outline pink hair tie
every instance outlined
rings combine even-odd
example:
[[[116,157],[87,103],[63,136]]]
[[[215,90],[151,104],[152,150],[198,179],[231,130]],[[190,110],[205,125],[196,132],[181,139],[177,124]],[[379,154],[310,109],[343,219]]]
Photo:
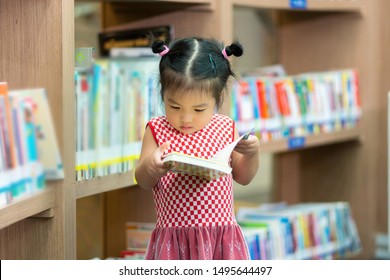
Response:
[[[226,52],[226,46],[222,51],[222,53],[225,59],[228,59],[228,56]]]
[[[169,48],[165,45],[164,46],[164,50],[158,54],[161,56],[163,56],[169,52]]]

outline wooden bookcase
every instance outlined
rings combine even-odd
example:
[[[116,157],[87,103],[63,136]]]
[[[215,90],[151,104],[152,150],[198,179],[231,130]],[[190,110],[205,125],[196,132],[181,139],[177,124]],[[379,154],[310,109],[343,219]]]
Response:
[[[176,36],[196,35],[219,38],[225,42],[231,42],[234,37],[233,11],[237,6],[276,12],[278,17],[278,57],[289,73],[352,67],[356,67],[360,70],[363,120],[359,128],[349,131],[317,137],[308,137],[307,146],[302,149],[290,151],[284,141],[261,145],[262,152],[274,154],[275,160],[275,200],[284,200],[288,202],[345,200],[350,203],[362,239],[364,251],[358,258],[372,258],[374,249],[374,234],[378,228],[387,228],[376,223],[377,210],[384,209],[383,205],[377,206],[375,201],[380,201],[380,192],[386,189],[386,141],[382,141],[385,134],[386,93],[390,86],[384,75],[390,71],[382,64],[389,56],[386,52],[390,39],[384,26],[389,23],[383,7],[390,8],[386,0],[307,0],[307,9],[303,11],[291,10],[288,0],[238,0],[140,1],[123,0],[119,1],[100,1],[102,5],[103,28],[107,29],[123,24],[134,27],[173,24]],[[77,243],[84,240],[85,250],[90,250],[92,254],[80,257],[103,257],[117,255],[124,245],[124,222],[129,221],[150,221],[155,218],[151,194],[132,184],[133,172],[82,182],[75,182],[75,106],[73,73],[74,65],[74,1],[62,0],[0,0],[0,30],[5,39],[0,44],[0,80],[7,81],[11,89],[25,87],[45,87],[48,91],[49,101],[53,112],[64,165],[65,179],[49,183],[48,189],[41,194],[0,209],[0,259],[77,259]],[[247,30],[252,33],[256,36],[256,30]]]

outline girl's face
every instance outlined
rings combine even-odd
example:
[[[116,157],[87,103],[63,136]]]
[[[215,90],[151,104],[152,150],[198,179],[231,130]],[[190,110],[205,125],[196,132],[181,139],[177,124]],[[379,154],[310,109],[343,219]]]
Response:
[[[168,91],[166,91],[164,95],[165,113],[170,124],[177,130],[184,134],[191,134],[205,127],[210,121],[213,115],[215,106],[215,100],[212,94],[197,91],[181,94],[180,92],[173,94]]]

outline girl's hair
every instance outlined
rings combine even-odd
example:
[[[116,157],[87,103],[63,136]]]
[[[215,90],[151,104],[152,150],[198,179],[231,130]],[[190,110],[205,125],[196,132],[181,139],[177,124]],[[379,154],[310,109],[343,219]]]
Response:
[[[215,99],[217,107],[221,106],[223,99],[223,93],[227,86],[229,76],[236,77],[231,67],[228,57],[232,55],[239,57],[243,54],[243,49],[240,43],[236,42],[230,45],[225,47],[219,42],[213,39],[207,39],[196,37],[189,37],[176,40],[169,45],[165,45],[163,41],[154,41],[152,45],[152,51],[161,55],[159,67],[162,100],[164,97],[164,92],[168,90],[173,93],[180,91],[204,91],[212,93]]]

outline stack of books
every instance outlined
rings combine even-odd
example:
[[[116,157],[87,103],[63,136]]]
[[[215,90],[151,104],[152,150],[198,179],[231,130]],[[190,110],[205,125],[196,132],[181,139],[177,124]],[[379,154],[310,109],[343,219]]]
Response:
[[[361,251],[361,244],[357,229],[348,203],[344,202],[336,202],[332,203],[303,203],[289,206],[283,205],[276,207],[242,208],[237,213],[237,220],[241,227],[249,248],[251,258],[256,260],[263,259],[333,259],[345,258]]]
[[[126,224],[126,244],[127,248],[121,252],[121,258],[130,259],[145,259],[146,251],[151,237],[152,231],[156,228],[154,223],[129,222],[128,222]]]

